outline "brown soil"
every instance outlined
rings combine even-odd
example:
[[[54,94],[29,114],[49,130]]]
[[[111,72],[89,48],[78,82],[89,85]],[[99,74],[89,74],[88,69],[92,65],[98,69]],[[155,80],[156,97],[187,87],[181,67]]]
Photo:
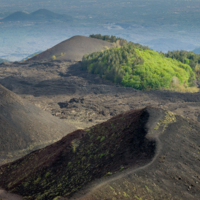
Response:
[[[112,84],[108,81],[103,80],[97,76],[81,70],[81,62],[41,62],[25,63],[18,62],[10,64],[0,64],[0,83],[10,90],[11,90],[38,107],[65,121],[72,123],[78,128],[83,128],[91,126],[103,121],[107,120],[113,116],[132,109],[144,108],[146,106],[153,106],[163,108],[171,111],[177,114],[185,116],[200,122],[200,93],[182,93],[166,91],[138,91],[132,88],[126,88]]]
[[[8,161],[13,160],[21,156],[25,155],[29,152],[39,148],[41,148],[51,143],[56,141],[64,136],[68,133],[77,129],[73,125],[65,123],[55,117],[24,100],[17,95],[0,85],[0,148],[0,164]]]
[[[158,154],[152,162],[141,168],[130,170],[120,177],[115,177],[109,180],[95,184],[91,190],[92,184],[89,189],[90,194],[87,194],[84,198],[79,198],[88,190],[79,193],[75,199],[84,200],[92,200],[113,199],[117,200],[126,199],[142,199],[167,200],[165,199],[174,200],[195,200],[200,199],[200,161],[199,157],[200,147],[199,127],[195,122],[179,116],[176,116],[176,122],[168,125],[161,135],[158,136],[160,146]]]
[[[115,117],[104,123],[97,125],[87,130],[78,130],[68,135],[61,140],[41,150],[36,151],[25,157],[10,164],[3,166],[0,170],[0,185],[8,190],[15,192],[24,196],[31,196],[29,199],[41,198],[41,194],[47,193],[42,198],[49,199],[57,196],[56,194],[70,196],[85,184],[95,179],[118,172],[131,166],[140,166],[150,162],[155,155],[156,151],[156,143],[154,139],[146,139],[147,129],[164,116],[164,111],[155,109],[147,108],[149,109],[137,110],[133,110]],[[152,111],[157,113],[159,117],[155,118],[154,121],[150,121],[151,117],[149,116]],[[60,189],[56,185],[63,185]],[[36,183],[37,178],[41,179]],[[147,123],[151,123],[149,127],[148,127]],[[45,186],[43,183],[45,181]],[[29,194],[34,193],[34,195]]]
[[[72,199],[78,199],[90,190],[90,194],[82,199],[142,199],[188,199],[195,200],[200,198],[200,188],[199,181],[200,177],[199,158],[199,148],[200,139],[198,131],[200,127],[190,120],[173,114],[173,113],[163,110],[149,107],[141,110],[133,110],[117,116],[101,124],[97,125],[85,130],[78,130],[68,135],[59,141],[43,149],[34,152],[12,163],[5,165],[0,168],[0,186],[10,191],[21,195],[26,199],[52,199],[58,196],[65,196],[69,198],[73,195]],[[91,182],[87,188],[82,187]],[[176,144],[185,144],[181,146]]]
[[[18,195],[9,193],[4,190],[0,188],[0,200],[23,200],[23,198]]]
[[[108,46],[108,48],[113,47],[112,43],[97,39],[83,36],[75,36],[71,38],[62,42],[51,48],[37,55],[30,59],[30,61],[52,60],[52,56],[54,55],[56,56],[56,60],[69,61],[81,61],[84,54],[89,54],[98,51],[105,50]]]

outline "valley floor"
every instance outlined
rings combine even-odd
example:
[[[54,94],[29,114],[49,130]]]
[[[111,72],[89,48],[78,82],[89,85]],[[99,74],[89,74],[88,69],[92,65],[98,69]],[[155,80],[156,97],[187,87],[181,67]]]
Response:
[[[5,63],[0,64],[0,84],[32,103],[55,116],[73,124],[78,128],[85,128],[107,120],[112,117],[125,111],[132,109],[144,108],[146,106],[151,106],[158,107],[169,110],[175,113],[195,120],[200,122],[200,93],[182,93],[166,91],[138,91],[132,88],[128,88],[117,86],[109,81],[103,80],[96,75],[87,73],[87,72],[81,70],[81,62],[27,62],[14,62],[16,63],[4,64]]]

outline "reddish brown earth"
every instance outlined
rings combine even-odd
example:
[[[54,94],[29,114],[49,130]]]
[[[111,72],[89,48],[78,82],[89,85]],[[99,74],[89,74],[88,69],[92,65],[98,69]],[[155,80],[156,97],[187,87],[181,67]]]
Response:
[[[141,110],[133,110],[117,116],[101,124],[97,125],[85,130],[78,130],[68,135],[59,141],[43,149],[34,152],[12,163],[0,167],[0,186],[11,192],[22,195],[26,199],[53,199],[57,196],[65,196],[72,199],[139,199],[188,199],[195,200],[200,198],[200,170],[199,166],[200,162],[199,155],[200,148],[199,125],[196,125],[194,121],[178,116],[164,110],[149,107]],[[85,193],[88,196],[82,197]]]

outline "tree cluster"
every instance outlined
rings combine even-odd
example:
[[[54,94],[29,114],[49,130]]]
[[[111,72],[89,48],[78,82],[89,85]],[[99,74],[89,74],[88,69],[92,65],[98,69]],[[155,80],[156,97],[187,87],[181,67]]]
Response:
[[[118,37],[111,35],[112,36],[106,35],[97,34],[93,34],[88,37],[104,40],[109,42],[113,42],[111,43],[118,41],[116,40],[121,40],[126,42],[127,44],[127,41],[126,40],[119,37]]]
[[[163,54],[167,57],[176,59],[182,62],[183,63],[188,64],[192,69],[195,72],[196,76],[196,77],[199,81],[200,79],[200,55],[198,54],[192,53],[194,52],[188,52],[183,50],[179,51],[177,50],[175,51],[167,51],[169,52],[165,54]]]
[[[87,70],[91,73],[99,74],[100,76],[101,77],[111,81],[118,84],[122,83],[123,76],[127,73],[133,73],[135,65],[142,65],[144,61],[141,57],[137,56],[137,55],[134,49],[137,48],[141,48],[146,49],[148,48],[141,45],[130,42],[128,44],[121,47],[113,48],[110,49],[103,52],[95,52],[89,55],[84,55],[82,61],[82,69]]]
[[[200,64],[200,55],[198,54],[192,53],[194,52],[189,52],[182,50],[181,51],[177,50],[175,51],[168,51],[168,53],[164,54],[166,57],[174,58],[182,62],[183,63],[190,65],[190,66],[194,71],[195,66],[198,64]]]
[[[194,86],[195,75],[192,69],[195,63],[195,69],[200,71],[200,65],[196,66],[199,62],[199,56],[190,52],[182,51],[178,51],[168,52],[167,54],[159,53],[155,51],[151,50],[146,46],[138,44],[124,40],[115,36],[111,36],[98,34],[96,35],[90,35],[90,37],[95,38],[101,39],[110,42],[114,42],[117,44],[116,47],[111,48],[101,52],[95,52],[91,54],[83,56],[82,63],[82,69],[94,74],[98,74],[102,78],[109,80],[115,83],[120,84],[127,87],[132,87],[136,89],[143,90],[150,90],[155,89],[177,87],[180,85],[185,88],[189,87]],[[122,41],[122,44],[119,43]]]

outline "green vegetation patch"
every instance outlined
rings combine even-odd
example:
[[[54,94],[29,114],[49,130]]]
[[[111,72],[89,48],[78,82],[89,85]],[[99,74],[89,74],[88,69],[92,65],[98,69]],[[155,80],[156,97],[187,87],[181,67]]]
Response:
[[[165,54],[163,54],[167,57],[176,59],[182,62],[183,63],[188,64],[192,69],[195,73],[197,79],[200,80],[200,55],[193,52],[188,52],[183,50],[179,51],[178,50],[176,51],[167,51],[169,52]]]
[[[82,69],[94,74],[98,74],[102,78],[106,79],[126,87],[130,87],[141,90],[147,90],[164,89],[180,91],[184,92],[191,91],[196,92],[199,90],[194,86],[195,74],[192,69],[188,64],[172,58],[167,58],[163,53],[159,53],[139,44],[130,42],[122,47],[117,47],[106,50],[103,52],[96,52],[89,55],[84,55],[83,60]]]
[[[152,89],[169,88],[173,86],[174,85],[184,84],[186,86],[184,87],[194,86],[193,84],[194,78],[195,80],[195,75],[191,68],[188,64],[185,64],[175,59],[167,58],[163,55],[155,51],[151,50],[144,50],[136,49],[134,50],[138,53],[136,54],[141,57],[144,61],[145,62],[141,65],[137,65],[134,70],[134,75],[138,76],[139,81],[139,85],[138,89]],[[131,82],[129,77],[123,77],[125,78],[123,80],[126,85],[127,79],[128,78],[128,82]]]
[[[122,40],[126,42],[127,42],[127,41],[119,37],[118,37],[111,35],[112,36],[106,35],[97,34],[93,34],[88,37],[99,39],[110,42],[112,42],[112,43],[117,41],[118,40]]]

